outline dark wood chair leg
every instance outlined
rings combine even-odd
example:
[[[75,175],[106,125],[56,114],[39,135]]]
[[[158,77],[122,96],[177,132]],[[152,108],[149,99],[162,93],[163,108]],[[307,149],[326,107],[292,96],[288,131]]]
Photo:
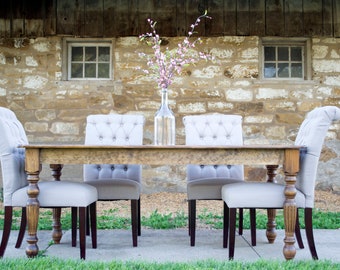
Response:
[[[305,208],[304,212],[305,216],[305,227],[307,239],[309,247],[312,257],[314,260],[318,260],[318,257],[315,245],[313,232],[312,215],[312,208]]]
[[[91,236],[92,242],[92,248],[97,248],[97,220],[96,205],[96,201],[86,208],[89,209],[90,219]],[[88,220],[88,217],[87,218]]]
[[[228,240],[229,222],[229,208],[225,202],[224,201],[223,216],[223,248],[227,248],[228,246]]]
[[[86,256],[86,230],[85,226],[86,222],[86,207],[79,207],[79,234],[80,252],[80,258],[85,260]]]
[[[190,200],[189,207],[190,205],[189,214],[189,227],[190,233],[189,231],[190,237],[190,244],[191,246],[195,246],[195,242],[196,226],[196,200]]]
[[[238,231],[239,235],[243,235],[243,208],[240,208],[239,211],[239,226]]]
[[[76,207],[72,207],[71,210],[71,233],[72,243],[72,247],[74,247],[76,246],[77,236],[77,219],[78,215],[77,213],[78,211]]]
[[[301,233],[299,218],[299,209],[297,209],[296,220],[295,230],[295,234],[298,245],[300,249],[304,249],[304,245],[302,240]]]
[[[138,208],[138,200],[131,200],[131,217],[132,233],[132,237],[133,247],[137,247],[138,229],[138,212],[137,214]]]
[[[20,248],[24,237],[27,223],[26,207],[24,207],[22,208],[21,223],[18,235],[17,240],[15,247],[16,248]]]
[[[89,236],[90,234],[90,215],[89,217],[90,213],[90,206],[87,206],[86,213],[86,235]]]
[[[188,234],[190,237],[191,228],[190,230],[191,226],[191,219],[190,215],[191,209],[191,200],[188,200]]]
[[[251,208],[249,209],[250,213],[250,222],[251,238],[251,242],[252,246],[256,246],[256,210],[255,208]]]
[[[230,208],[229,221],[229,260],[233,260],[234,258],[235,240],[236,219],[236,208]]]
[[[141,202],[139,197],[138,202],[138,236],[141,236]]]
[[[13,206],[5,206],[4,221],[4,225],[2,238],[0,248],[0,257],[2,258],[5,252],[8,242],[10,235],[12,223]]]

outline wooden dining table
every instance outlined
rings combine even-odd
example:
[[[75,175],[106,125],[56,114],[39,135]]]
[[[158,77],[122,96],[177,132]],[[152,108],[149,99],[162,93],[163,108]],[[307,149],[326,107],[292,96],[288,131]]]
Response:
[[[151,145],[133,146],[112,146],[57,144],[31,144],[22,146],[26,150],[25,167],[29,184],[27,191],[28,196],[27,209],[28,232],[26,253],[27,257],[35,257],[39,252],[37,232],[39,217],[39,202],[37,198],[39,193],[39,175],[43,164],[49,164],[54,180],[61,180],[61,170],[64,164],[132,164],[155,165],[174,165],[201,164],[210,165],[225,164],[264,165],[267,169],[267,181],[275,182],[276,171],[279,166],[283,168],[285,184],[284,223],[285,234],[283,250],[283,254],[286,259],[293,259],[296,253],[294,236],[296,217],[295,186],[297,174],[299,170],[299,156],[303,147],[292,145],[264,145],[260,144],[237,146],[188,146],[184,145],[162,146]],[[275,225],[275,210],[268,210],[267,237],[269,242],[274,242],[276,236]],[[61,238],[60,213],[57,209],[54,213],[53,240],[58,244]]]

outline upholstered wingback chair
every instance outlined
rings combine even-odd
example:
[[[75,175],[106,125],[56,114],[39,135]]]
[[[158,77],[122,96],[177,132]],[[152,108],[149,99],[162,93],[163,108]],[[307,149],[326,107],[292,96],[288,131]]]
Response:
[[[221,189],[223,185],[230,183],[239,182],[244,180],[244,170],[243,165],[187,165],[187,193],[189,212],[189,230],[191,247],[195,245],[196,210],[196,200],[221,200]],[[242,116],[236,115],[212,114],[206,114],[202,115],[197,115],[185,116],[183,120],[185,128],[186,144],[189,145],[243,145],[242,122]]]
[[[317,108],[308,113],[305,119],[301,125],[294,144],[307,147],[307,153],[301,154],[300,159],[300,170],[297,176],[296,186],[297,192],[295,197],[297,208],[304,208],[306,234],[311,254],[314,259],[318,259],[314,241],[312,221],[312,210],[314,206],[314,195],[318,164],[324,140],[328,130],[333,121],[340,120],[340,108],[333,106],[326,106]],[[266,209],[271,208],[278,209],[283,208],[285,200],[284,192],[285,186],[280,184],[265,182],[248,182],[236,183],[223,186],[221,193],[230,215],[230,227],[227,221],[224,225],[224,236],[229,235],[229,259],[233,259],[234,255],[235,237],[235,233],[236,209],[241,207],[246,208],[261,208]],[[222,241],[227,242],[227,238]],[[229,233],[225,232],[229,229]]]
[[[133,246],[137,246],[137,235],[140,235],[141,226],[140,225],[140,200],[142,171],[141,165],[131,164],[90,164],[84,166],[84,182],[97,188],[98,192],[98,199],[103,201],[126,200],[131,200],[131,212],[132,232]],[[143,139],[144,115],[98,114],[100,115],[88,115],[85,134],[85,144],[90,145],[115,145],[119,146],[130,145],[142,145]]]
[[[17,249],[21,245],[25,230],[26,224],[26,220],[27,188],[28,184],[25,171],[25,149],[18,146],[28,144],[28,141],[23,127],[12,111],[6,108],[0,107],[0,156],[3,186],[3,199],[5,211],[4,218],[4,226],[0,250],[0,257],[2,257],[6,249],[11,230],[13,207],[22,207],[22,216],[21,227],[16,245]],[[85,217],[86,207],[90,206],[92,215],[91,223],[94,224],[92,230],[92,245],[95,249],[97,245],[95,203],[97,199],[97,191],[94,187],[85,184],[68,181],[39,181],[38,184],[40,191],[38,198],[41,207],[59,208],[66,207],[71,207],[73,212],[79,209],[80,258],[85,259],[86,238],[85,237]],[[72,234],[72,246],[76,245],[76,237]]]

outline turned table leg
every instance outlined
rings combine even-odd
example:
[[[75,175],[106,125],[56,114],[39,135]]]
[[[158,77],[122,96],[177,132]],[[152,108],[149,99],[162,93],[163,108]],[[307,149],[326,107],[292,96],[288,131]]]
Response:
[[[60,220],[61,214],[61,208],[53,208],[53,223],[52,238],[55,244],[60,244],[60,241],[62,237],[62,228]],[[59,164],[51,164],[50,167],[52,171],[52,173],[51,174],[55,181],[60,181],[61,173],[62,175],[61,171],[63,167],[63,165]]]
[[[269,243],[274,243],[275,240],[277,235],[276,228],[276,209],[267,209],[267,226],[266,235]],[[277,174],[277,168],[280,166],[276,165],[268,165],[266,166],[267,170],[267,182],[277,183],[275,178]]]
[[[39,151],[30,149],[26,151],[25,168],[27,175],[28,186],[27,191],[28,198],[27,203],[26,209],[27,213],[27,223],[28,231],[26,253],[27,257],[35,257],[37,254],[38,256],[39,248],[37,244],[38,240],[37,235],[37,231],[39,216],[39,202],[37,198],[39,194],[39,186],[38,188],[39,175],[41,167],[39,163]]]
[[[284,219],[285,233],[283,253],[285,258],[289,260],[294,258],[296,254],[295,241],[295,236],[294,236],[296,221],[297,210],[295,198],[296,192],[295,184],[296,182],[296,177],[299,170],[299,150],[294,149],[290,149],[285,151],[285,159],[284,166],[285,182],[286,184],[284,192],[285,196],[284,211]]]

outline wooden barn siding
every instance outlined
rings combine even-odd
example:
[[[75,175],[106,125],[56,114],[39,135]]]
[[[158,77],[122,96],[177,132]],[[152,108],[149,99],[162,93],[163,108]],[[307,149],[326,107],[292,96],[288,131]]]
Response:
[[[150,17],[158,22],[157,29],[164,36],[181,36],[185,35],[189,25],[194,21],[196,17],[207,9],[213,19],[202,22],[197,30],[201,35],[208,36],[233,35],[280,36],[327,36],[340,37],[340,0],[152,0],[37,0],[33,1],[27,0],[0,0],[0,37],[33,37],[57,35],[66,35],[84,37],[103,37],[136,36],[149,30],[146,19]]]

